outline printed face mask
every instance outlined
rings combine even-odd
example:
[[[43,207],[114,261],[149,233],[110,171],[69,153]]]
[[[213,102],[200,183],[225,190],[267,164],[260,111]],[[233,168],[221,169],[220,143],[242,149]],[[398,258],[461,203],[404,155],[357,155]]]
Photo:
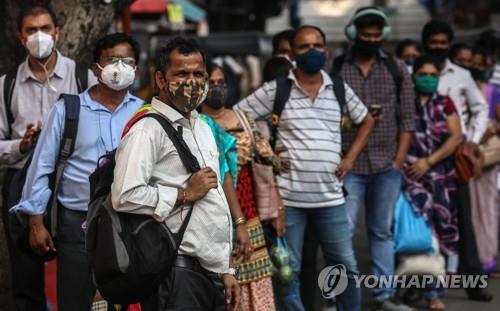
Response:
[[[193,79],[189,80],[172,82],[168,82],[166,86],[166,92],[169,98],[174,105],[179,111],[184,112],[190,112],[194,110],[206,99],[209,88],[207,82],[199,82]]]
[[[98,67],[102,70],[101,77],[102,82],[110,88],[117,91],[123,90],[130,86],[134,82],[135,78],[135,68],[129,65],[125,64],[120,60],[113,64],[107,64],[104,68],[97,64]]]
[[[27,37],[26,46],[29,52],[29,54],[38,59],[42,59],[48,57],[51,53],[53,49],[54,45],[54,41],[51,35],[41,31],[39,31],[33,34],[32,34]]]

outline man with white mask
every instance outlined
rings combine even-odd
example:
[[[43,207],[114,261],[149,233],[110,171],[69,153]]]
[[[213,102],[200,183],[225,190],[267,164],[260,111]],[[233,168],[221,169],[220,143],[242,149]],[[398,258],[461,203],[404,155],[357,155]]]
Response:
[[[38,139],[27,175],[20,202],[12,209],[27,219],[29,231],[29,244],[33,257],[41,259],[48,252],[57,250],[57,276],[58,310],[79,310],[86,311],[90,310],[95,292],[85,251],[84,235],[85,221],[90,195],[89,175],[94,171],[99,158],[117,147],[126,123],[143,102],[129,93],[128,88],[134,83],[140,50],[139,45],[133,38],[121,33],[114,33],[99,39],[95,45],[93,71],[99,83],[78,95],[79,105],[79,113],[74,149],[66,161],[56,196],[58,201],[57,240],[56,245],[43,221],[52,191],[49,185],[49,178],[59,165],[58,156],[66,130],[66,115],[70,113],[67,109],[64,100],[58,101],[50,111]]]
[[[2,184],[2,194],[4,205],[2,209],[2,215],[6,230],[11,261],[16,263],[12,268],[13,289],[18,310],[44,310],[45,306],[43,279],[43,263],[34,258],[20,254],[11,241],[7,219],[7,203],[9,193],[8,189],[15,172],[22,168],[34,147],[45,118],[50,110],[63,93],[70,94],[76,94],[97,83],[96,77],[86,66],[82,66],[58,52],[55,47],[59,34],[59,29],[56,17],[51,7],[39,3],[28,6],[20,13],[17,20],[18,30],[18,39],[25,48],[28,55],[25,61],[12,71],[0,77],[0,165],[6,169],[5,178]]]

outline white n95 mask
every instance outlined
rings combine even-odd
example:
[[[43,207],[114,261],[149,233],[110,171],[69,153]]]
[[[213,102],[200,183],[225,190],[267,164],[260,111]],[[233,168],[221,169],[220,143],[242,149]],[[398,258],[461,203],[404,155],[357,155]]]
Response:
[[[38,59],[42,59],[48,57],[51,53],[53,49],[54,45],[54,41],[51,35],[41,31],[39,31],[33,34],[32,34],[27,37],[26,46],[30,54],[34,57]]]
[[[135,78],[135,68],[127,64],[125,64],[120,60],[113,64],[107,64],[104,68],[97,64],[98,67],[102,70],[101,77],[102,82],[110,88],[117,91],[123,90],[130,86],[134,82]]]

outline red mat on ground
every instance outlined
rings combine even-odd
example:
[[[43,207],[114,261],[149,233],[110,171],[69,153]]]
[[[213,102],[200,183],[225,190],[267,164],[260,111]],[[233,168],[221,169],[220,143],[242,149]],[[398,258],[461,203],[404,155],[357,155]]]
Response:
[[[56,279],[56,275],[57,267],[56,260],[53,260],[45,264],[45,290],[47,301],[50,305],[52,311],[57,311],[57,296]]]

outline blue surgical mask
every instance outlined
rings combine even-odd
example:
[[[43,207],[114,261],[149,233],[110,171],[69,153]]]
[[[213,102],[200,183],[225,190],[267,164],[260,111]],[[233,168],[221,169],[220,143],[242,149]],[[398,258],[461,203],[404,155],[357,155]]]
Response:
[[[319,72],[324,66],[326,61],[326,53],[316,50],[318,49],[311,48],[307,52],[295,56],[295,60],[298,68],[299,68],[306,73],[310,74],[314,74]]]

